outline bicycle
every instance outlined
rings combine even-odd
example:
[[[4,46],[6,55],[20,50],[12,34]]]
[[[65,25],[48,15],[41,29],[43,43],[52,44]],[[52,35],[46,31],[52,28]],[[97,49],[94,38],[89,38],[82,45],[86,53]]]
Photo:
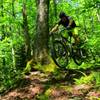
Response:
[[[50,37],[51,37],[51,45],[50,43],[51,48],[50,46],[51,52],[51,56],[57,66],[61,68],[65,68],[68,64],[71,58],[73,58],[74,62],[78,65],[81,65],[85,57],[83,54],[85,53],[84,49],[80,47],[76,46],[78,47],[74,48],[73,49],[72,36],[69,36],[69,38],[64,37],[62,33],[65,32],[63,31],[67,29],[65,29],[61,31],[60,32],[59,34],[53,33],[52,33]]]

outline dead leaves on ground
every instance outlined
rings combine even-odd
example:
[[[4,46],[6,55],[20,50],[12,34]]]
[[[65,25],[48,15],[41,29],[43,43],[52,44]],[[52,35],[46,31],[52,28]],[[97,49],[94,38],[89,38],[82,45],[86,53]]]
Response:
[[[23,81],[21,85],[22,86],[20,86],[14,90],[13,90],[0,98],[0,100],[100,100],[100,93],[99,89],[98,91],[93,88],[93,85],[89,84],[85,84],[77,85],[70,84],[70,85],[65,81],[66,84],[62,83],[63,82],[57,83],[57,82],[54,84],[46,84],[49,82],[47,82],[49,78],[48,76],[42,73],[42,75],[39,71],[38,73],[34,72],[36,73],[32,73],[32,76],[29,76],[25,77],[24,83]],[[46,97],[48,98],[43,98]]]

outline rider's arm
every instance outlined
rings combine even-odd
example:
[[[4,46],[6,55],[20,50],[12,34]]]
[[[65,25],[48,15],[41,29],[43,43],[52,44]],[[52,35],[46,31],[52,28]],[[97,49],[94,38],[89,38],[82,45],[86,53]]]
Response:
[[[51,33],[56,32],[58,30],[59,26],[58,24],[49,32]]]
[[[72,24],[73,22],[73,20],[70,16],[69,21],[69,23],[67,27],[69,28]]]

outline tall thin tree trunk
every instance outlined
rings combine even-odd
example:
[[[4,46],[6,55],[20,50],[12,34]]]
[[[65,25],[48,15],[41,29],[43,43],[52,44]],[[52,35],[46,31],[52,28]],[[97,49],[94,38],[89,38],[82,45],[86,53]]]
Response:
[[[2,8],[1,12],[1,16],[3,19],[4,15],[4,11],[3,13],[4,7],[3,3],[4,5],[4,0],[1,0],[1,10]],[[1,40],[5,38],[5,32],[4,28],[5,30],[4,25],[0,26],[2,27],[2,31],[1,29],[2,33],[2,35]],[[5,66],[6,65],[6,61],[4,56],[2,58],[3,62],[3,66]],[[3,56],[4,54],[5,56],[5,51],[3,50],[2,49]]]
[[[94,19],[92,15],[91,18],[91,30],[92,28],[91,32],[93,33],[94,31],[94,27],[95,29],[94,24]]]
[[[97,8],[97,16],[99,23],[100,21],[100,5],[98,5]]]
[[[4,16],[4,12],[3,14],[4,7],[3,2],[4,4],[4,0],[1,0],[1,10],[2,8],[1,13],[2,19]],[[4,35],[2,35],[4,39],[5,37],[4,25],[2,25],[2,33]]]
[[[14,4],[15,0],[12,0],[12,16],[15,17],[15,11]]]
[[[13,63],[13,67],[17,66],[16,65],[16,62],[15,51],[12,41],[11,40],[12,48],[12,58],[13,62],[11,63]],[[16,17],[15,14],[14,4],[15,0],[12,0],[12,18],[15,18]],[[12,33],[12,26],[14,28],[13,24],[11,27],[10,25],[10,30]]]
[[[57,18],[57,7],[56,0],[53,0],[54,6],[54,13],[56,20]]]
[[[23,4],[23,27],[25,40],[25,49],[27,61],[30,60],[31,54],[30,40],[30,38],[28,30],[28,23],[27,18],[26,5],[26,1],[24,1]]]
[[[48,35],[49,31],[48,20],[49,15],[48,17],[49,13],[49,0],[38,0],[36,1],[37,7],[37,23],[36,21],[37,25],[36,28],[37,32],[35,37],[34,46],[33,54],[34,56],[34,60],[37,62],[41,62],[43,64],[48,62],[48,58],[47,60],[48,56]]]

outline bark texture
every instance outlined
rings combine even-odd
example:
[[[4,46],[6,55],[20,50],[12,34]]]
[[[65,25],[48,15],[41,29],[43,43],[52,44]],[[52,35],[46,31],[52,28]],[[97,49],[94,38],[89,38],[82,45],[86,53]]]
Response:
[[[48,62],[47,59],[48,61],[47,57],[48,59],[48,35],[49,31],[48,26],[49,28],[48,23],[48,17],[49,11],[48,13],[49,9],[48,11],[49,7],[49,0],[38,0],[36,1],[37,9],[37,18],[36,22],[37,24],[36,29],[37,27],[36,32],[36,34],[34,44],[34,48],[33,55],[36,62],[41,62],[43,64]]]
[[[23,28],[25,40],[25,49],[27,61],[30,60],[31,54],[30,40],[30,38],[28,26],[27,15],[26,8],[26,4],[27,3],[23,2]]]

